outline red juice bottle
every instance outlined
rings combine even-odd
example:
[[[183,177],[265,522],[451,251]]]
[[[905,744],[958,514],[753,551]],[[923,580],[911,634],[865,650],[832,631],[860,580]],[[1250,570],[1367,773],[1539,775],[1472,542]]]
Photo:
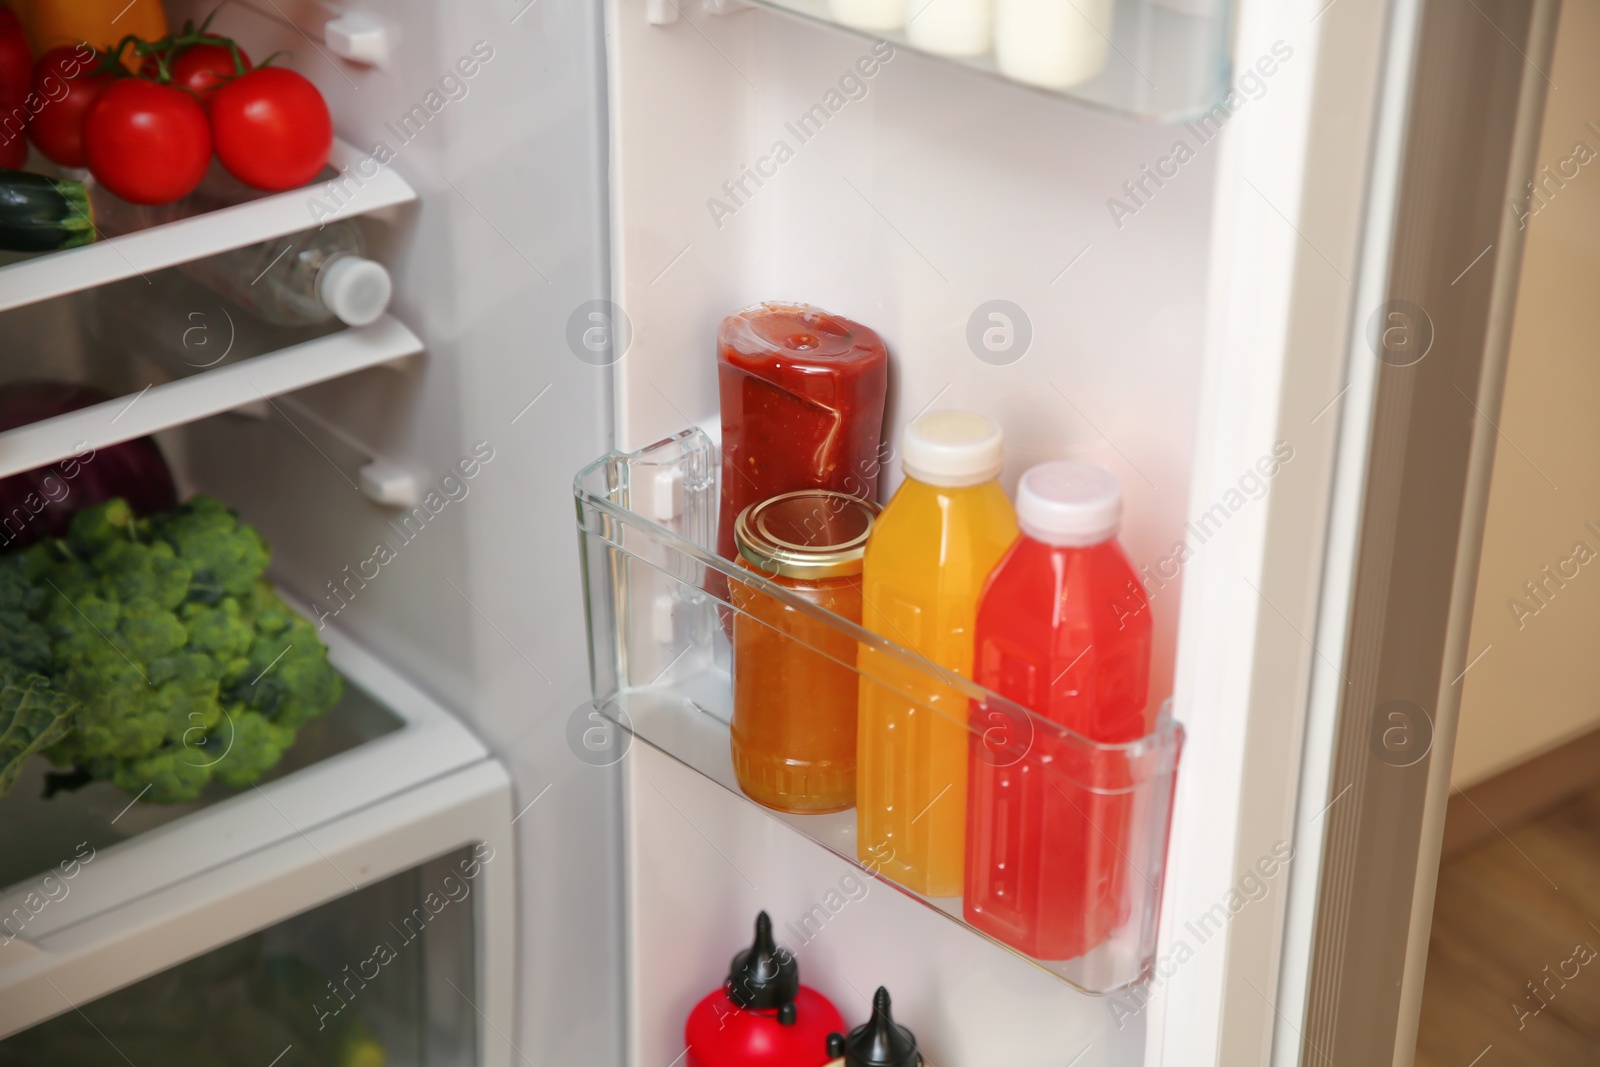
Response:
[[[1111,744],[1135,741],[1152,729],[1148,697],[1152,626],[1147,594],[1117,541],[1122,505],[1120,485],[1107,470],[1087,463],[1051,462],[1029,469],[1019,483],[1016,506],[1021,535],[990,574],[979,602],[975,630],[974,681],[1038,716],[1035,722],[980,704],[972,705],[964,907],[968,923],[1039,960],[1072,960],[1098,945],[1130,917],[1128,856],[1133,794],[1119,789],[1116,753],[1100,754],[1083,740]]]

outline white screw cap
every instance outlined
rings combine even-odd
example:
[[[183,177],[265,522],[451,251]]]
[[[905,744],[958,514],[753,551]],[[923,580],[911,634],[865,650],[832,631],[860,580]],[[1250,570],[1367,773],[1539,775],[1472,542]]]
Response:
[[[1111,540],[1121,528],[1122,494],[1119,482],[1111,472],[1097,465],[1072,461],[1054,461],[1034,466],[1023,475],[1018,486],[1016,505],[1019,527],[1026,536],[1050,545],[1065,547],[1085,547]]]
[[[939,487],[954,488],[976,485],[994,479],[1000,473],[1003,453],[1003,436],[1000,426],[989,418],[971,412],[931,412],[915,420],[902,434],[902,458],[904,474],[916,480]]]
[[[317,295],[320,302],[342,321],[351,326],[365,326],[377,320],[387,310],[392,294],[392,282],[386,268],[374,261],[355,255],[345,255],[332,260],[320,271],[317,282]]]

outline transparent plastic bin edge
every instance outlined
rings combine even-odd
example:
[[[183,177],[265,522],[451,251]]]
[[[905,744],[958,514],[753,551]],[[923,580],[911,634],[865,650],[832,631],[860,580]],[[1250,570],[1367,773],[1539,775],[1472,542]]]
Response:
[[[1196,119],[1200,143],[1210,140],[1245,98],[1254,99],[1265,93],[1276,65],[1272,54],[1254,60],[1243,57],[1237,95],[1229,91],[1234,78],[1230,50],[1235,4],[1230,0],[1104,0],[1106,23],[1096,27],[1087,12],[1101,5],[1081,0],[1054,6],[1054,12],[1076,23],[1076,32],[1090,46],[1103,42],[1100,59],[1061,84],[1030,84],[1016,71],[1007,75],[993,45],[972,55],[953,55],[918,46],[904,25],[891,29],[864,29],[840,22],[839,8],[855,6],[851,0],[753,0],[758,6],[795,18],[952,63],[1030,90],[1072,101],[1120,117],[1169,124]],[[1041,36],[1072,37],[1072,27],[1048,22],[1039,26]],[[1047,19],[1053,5],[1014,5],[1012,10]],[[906,8],[913,21],[928,5],[919,0],[910,0]]]
[[[1152,965],[1175,777],[1184,734],[1164,706],[1153,733],[1127,744],[1100,744],[1076,735],[742,568],[714,555],[718,453],[701,430],[689,430],[632,454],[610,453],[578,474],[574,487],[589,622],[593,694],[604,716],[737,794],[741,792],[733,771],[728,723],[732,714],[731,655],[720,615],[735,611],[724,582],[706,580],[716,573],[805,615],[874,652],[845,667],[967,731],[971,752],[992,767],[1026,769],[1054,787],[1050,818],[1076,826],[1086,859],[1064,876],[1082,884],[1045,886],[1057,900],[1084,901],[1066,943],[1084,943],[1070,959],[1038,959],[973,925],[968,927],[1087,992],[1106,993],[1143,979]],[[831,815],[774,815],[858,865],[854,810]],[[930,899],[911,895],[964,924],[960,898]],[[816,655],[838,663],[837,657],[808,645]]]

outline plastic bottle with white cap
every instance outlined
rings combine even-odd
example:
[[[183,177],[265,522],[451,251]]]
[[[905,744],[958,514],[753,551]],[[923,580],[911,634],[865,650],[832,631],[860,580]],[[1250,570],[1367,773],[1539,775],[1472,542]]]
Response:
[[[982,55],[990,52],[993,46],[994,0],[907,0],[906,33],[910,43],[921,50],[941,55],[962,56]]]
[[[1115,0],[995,0],[994,33],[996,64],[1002,73],[1015,80],[1049,89],[1066,89],[1094,79],[1103,71],[1110,51]]]
[[[932,662],[933,670],[912,668],[864,644],[857,657],[862,676],[858,705],[857,786],[857,847],[861,861],[910,889],[931,897],[957,896],[962,890],[967,766],[967,696],[940,681],[941,675],[971,676],[975,611],[985,578],[1018,535],[1014,510],[998,481],[1004,444],[1000,427],[989,418],[964,412],[936,412],[919,417],[902,435],[900,454],[905,480],[881,514],[866,549],[862,575],[863,626]]]
[[[366,257],[365,241],[354,219],[341,221],[185,264],[181,272],[236,302],[266,322],[283,326],[319,325],[337,319],[351,326],[365,326],[377,320],[387,309],[393,289],[386,267]]]
[[[354,219],[341,219],[317,227],[179,265],[180,272],[233,301],[262,320],[281,327],[319,325],[337,319],[351,326],[365,326],[377,320],[387,309],[392,293],[392,281],[385,266],[369,258],[361,227]],[[264,194],[247,188],[215,166],[199,190],[180,201],[155,207],[126,203],[91,181],[89,187],[96,223],[106,236],[119,236],[260,198]]]
[[[1121,753],[1097,759],[1102,747],[1137,741],[1154,727],[1148,700],[1152,620],[1147,594],[1116,538],[1122,519],[1122,489],[1112,473],[1092,464],[1062,461],[1033,466],[1019,481],[1016,506],[1022,535],[990,576],[976,611],[974,680],[1038,719],[1006,706],[976,708],[973,721],[985,730],[969,756],[968,855],[963,907],[968,922],[1038,960],[1076,959],[1112,935],[1130,916],[1127,857],[1138,853],[1131,840],[1131,797],[1112,783]],[[1075,736],[1040,728],[1039,718],[1065,728]]]
[[[841,24],[858,30],[877,31],[889,31],[901,29],[906,23],[907,0],[829,0],[828,9],[833,18]]]

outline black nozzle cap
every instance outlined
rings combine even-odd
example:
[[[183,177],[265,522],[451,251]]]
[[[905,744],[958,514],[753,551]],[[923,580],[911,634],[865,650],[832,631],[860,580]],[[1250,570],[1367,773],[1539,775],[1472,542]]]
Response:
[[[743,1008],[788,1010],[789,1019],[793,1018],[792,1006],[799,993],[800,985],[798,965],[792,954],[776,945],[769,916],[763,910],[756,919],[755,939],[751,947],[735,956],[730,965],[728,996]]]
[[[917,1048],[915,1036],[909,1029],[893,1022],[889,992],[881,985],[874,996],[872,1017],[868,1022],[853,1030],[843,1043],[844,1064],[848,1067],[922,1067],[924,1061]],[[830,1054],[834,1045],[830,1039]]]

